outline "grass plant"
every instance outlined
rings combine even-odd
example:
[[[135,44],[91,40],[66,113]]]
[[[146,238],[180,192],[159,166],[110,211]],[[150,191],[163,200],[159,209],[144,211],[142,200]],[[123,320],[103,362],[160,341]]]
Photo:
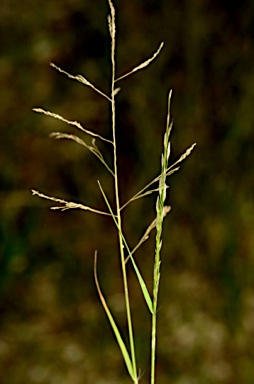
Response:
[[[118,234],[118,245],[124,293],[128,333],[128,344],[123,340],[122,336],[101,289],[97,272],[97,251],[94,257],[94,278],[100,300],[110,323],[131,379],[133,383],[138,384],[140,380],[137,366],[134,331],[130,301],[127,269],[126,264],[131,261],[147,306],[151,314],[151,356],[150,379],[151,384],[155,384],[156,372],[156,336],[157,310],[160,276],[163,220],[171,209],[165,205],[167,190],[167,178],[179,169],[180,163],[191,154],[195,144],[187,149],[174,164],[169,165],[170,147],[170,135],[173,124],[170,113],[172,90],[168,96],[168,107],[161,161],[161,169],[158,175],[124,204],[120,205],[119,174],[117,154],[116,128],[116,98],[120,90],[118,84],[125,78],[134,74],[138,71],[144,69],[156,59],[162,50],[164,43],[162,43],[151,57],[137,65],[125,74],[116,76],[116,28],[115,9],[112,0],[108,0],[109,10],[108,25],[111,42],[111,88],[108,95],[103,92],[82,75],[72,75],[54,64],[50,65],[59,72],[89,87],[103,97],[111,106],[111,128],[112,136],[110,140],[99,134],[86,129],[78,121],[71,121],[57,114],[38,108],[33,110],[64,122],[75,127],[83,133],[91,137],[91,143],[89,144],[74,134],[55,132],[49,135],[56,139],[67,139],[72,140],[88,149],[105,167],[113,179],[115,206],[115,212],[112,208],[100,182],[98,180],[98,187],[104,199],[107,210],[102,211],[84,204],[64,200],[60,198],[46,195],[36,190],[32,190],[33,195],[50,200],[58,204],[50,208],[64,211],[70,209],[79,209],[99,214],[111,216]],[[153,193],[157,193],[156,212],[156,217],[149,226],[135,248],[131,251],[122,229],[122,211],[132,202]],[[156,237],[153,279],[153,286],[148,288],[135,261],[134,253],[148,238],[150,233],[155,227]],[[96,144],[96,140],[106,141],[111,147],[113,160],[113,169],[110,168]]]

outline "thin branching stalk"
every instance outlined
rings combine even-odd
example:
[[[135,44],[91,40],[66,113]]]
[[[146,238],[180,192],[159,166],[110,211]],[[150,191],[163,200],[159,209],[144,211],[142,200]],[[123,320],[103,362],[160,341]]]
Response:
[[[138,383],[135,351],[133,330],[131,314],[127,275],[124,252],[124,248],[123,239],[121,235],[122,230],[121,215],[120,205],[118,176],[117,157],[116,132],[116,105],[115,101],[116,91],[115,87],[116,77],[116,65],[115,61],[116,47],[116,32],[115,13],[115,9],[111,1],[112,0],[108,0],[111,14],[108,18],[109,28],[111,39],[111,53],[112,75],[111,82],[111,101],[112,123],[112,130],[114,153],[113,151],[114,174],[114,180],[116,209],[116,213],[118,228],[119,247],[120,253],[123,280],[125,300],[127,320],[129,337],[130,349],[131,356],[133,368],[134,379],[134,383]]]
[[[136,72],[145,68],[159,55],[164,45],[164,42],[161,42],[159,47],[155,53],[148,59],[144,62],[137,66],[127,73],[117,78],[115,81],[118,81],[123,79],[131,75]]]
[[[79,122],[75,121],[71,121],[65,118],[58,114],[53,113],[49,111],[45,111],[44,109],[40,108],[33,108],[33,111],[49,116],[64,122],[68,124],[76,127],[83,132],[93,137],[98,138],[103,141],[113,144],[112,141],[109,140],[96,133],[93,132],[83,127]]]
[[[147,240],[148,240],[150,233],[155,227],[156,229],[157,218],[158,217],[156,217],[147,228],[144,234],[139,241],[136,246],[132,249],[131,253],[132,257],[133,255],[140,246]],[[165,216],[170,212],[171,208],[170,206],[164,206],[164,216]],[[125,262],[126,264],[130,258],[130,255],[126,257]]]
[[[78,75],[74,76],[63,70],[57,66],[53,63],[50,63],[51,67],[55,68],[57,70],[61,73],[65,74],[68,77],[74,80],[76,80],[85,85],[91,88],[96,92],[110,101],[110,99],[105,93],[101,91],[90,82],[83,76],[82,75]]]

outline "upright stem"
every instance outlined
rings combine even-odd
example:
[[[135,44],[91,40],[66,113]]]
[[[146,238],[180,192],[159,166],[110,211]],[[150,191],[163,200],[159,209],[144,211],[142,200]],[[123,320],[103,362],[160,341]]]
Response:
[[[114,169],[114,187],[115,191],[116,213],[117,221],[119,229],[118,233],[120,254],[122,270],[124,291],[125,296],[126,310],[128,328],[130,348],[134,375],[134,379],[133,380],[135,384],[139,384],[138,383],[135,352],[133,331],[131,315],[129,295],[128,289],[128,285],[125,260],[123,240],[121,234],[122,230],[119,191],[118,174],[117,160],[116,125],[116,114],[115,91],[115,75],[116,71],[115,54],[116,49],[115,28],[115,10],[110,0],[109,3],[111,10],[111,56],[112,68],[111,91],[111,102],[112,124],[113,147],[114,149],[113,155]]]
[[[155,384],[155,374],[156,352],[156,342],[157,320],[157,311],[158,293],[159,289],[160,269],[160,251],[156,245],[155,263],[154,266],[154,275],[153,280],[154,278],[153,300],[153,305],[152,324],[151,345],[151,384]],[[159,236],[158,238],[158,231],[157,233],[156,240],[156,244],[158,239],[160,240]]]
[[[162,154],[161,163],[161,173],[159,181],[159,192],[156,204],[157,221],[156,224],[156,241],[155,256],[153,278],[153,307],[152,320],[151,343],[151,384],[155,384],[155,374],[156,352],[156,341],[157,319],[157,309],[159,288],[160,276],[160,272],[162,239],[162,233],[163,221],[165,214],[164,214],[166,207],[164,207],[166,196],[166,179],[167,175],[168,161],[170,153],[170,143],[169,138],[173,123],[172,123],[170,115],[170,106],[172,91],[170,91],[168,97],[168,109],[167,118],[166,129],[164,137],[164,149]]]

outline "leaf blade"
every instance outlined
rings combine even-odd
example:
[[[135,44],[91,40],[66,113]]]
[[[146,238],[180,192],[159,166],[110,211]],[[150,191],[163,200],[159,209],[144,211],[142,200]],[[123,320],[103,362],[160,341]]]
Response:
[[[127,250],[133,266],[137,276],[144,298],[151,313],[153,314],[154,312],[153,308],[153,304],[149,293],[143,278],[142,277],[140,272],[129,248],[126,240],[117,222],[116,218],[114,214],[107,198],[105,194],[99,181],[98,180],[98,184],[105,201],[107,205],[111,215],[120,234]]]
[[[96,287],[103,307],[108,318],[113,331],[122,354],[124,360],[128,371],[132,379],[134,380],[135,378],[133,367],[133,365],[126,347],[124,342],[119,331],[115,321],[112,315],[100,288],[100,287],[97,274],[97,252],[95,252],[94,261],[94,275]]]

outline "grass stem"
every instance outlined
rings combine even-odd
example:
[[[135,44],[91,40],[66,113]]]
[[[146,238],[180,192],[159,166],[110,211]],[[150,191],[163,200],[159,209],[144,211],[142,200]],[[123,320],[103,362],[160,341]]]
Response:
[[[117,156],[116,133],[116,105],[115,101],[116,91],[115,87],[116,79],[116,65],[115,61],[116,47],[116,34],[115,13],[115,9],[111,1],[109,0],[109,3],[111,14],[109,18],[109,27],[111,38],[111,62],[112,66],[111,89],[111,102],[112,124],[113,147],[114,149],[113,153],[114,173],[115,202],[116,204],[116,215],[118,227],[118,236],[120,255],[122,271],[123,281],[125,300],[127,321],[129,337],[130,350],[133,368],[134,380],[134,384],[138,383],[137,374],[134,340],[129,295],[127,275],[124,252],[124,247],[123,240],[121,235],[122,229],[121,217],[120,200],[119,186],[118,177]]]
[[[153,277],[153,307],[152,320],[151,343],[151,384],[155,384],[156,351],[156,344],[157,336],[156,338],[157,328],[157,311],[158,297],[160,277],[161,253],[162,243],[162,231],[164,216],[166,193],[167,187],[166,182],[168,163],[170,152],[170,143],[169,138],[172,127],[172,123],[170,117],[170,106],[172,91],[170,91],[168,98],[168,109],[167,118],[166,129],[164,137],[164,149],[161,160],[161,173],[159,183],[159,192],[156,204],[157,221],[156,224],[156,238],[155,255]]]

